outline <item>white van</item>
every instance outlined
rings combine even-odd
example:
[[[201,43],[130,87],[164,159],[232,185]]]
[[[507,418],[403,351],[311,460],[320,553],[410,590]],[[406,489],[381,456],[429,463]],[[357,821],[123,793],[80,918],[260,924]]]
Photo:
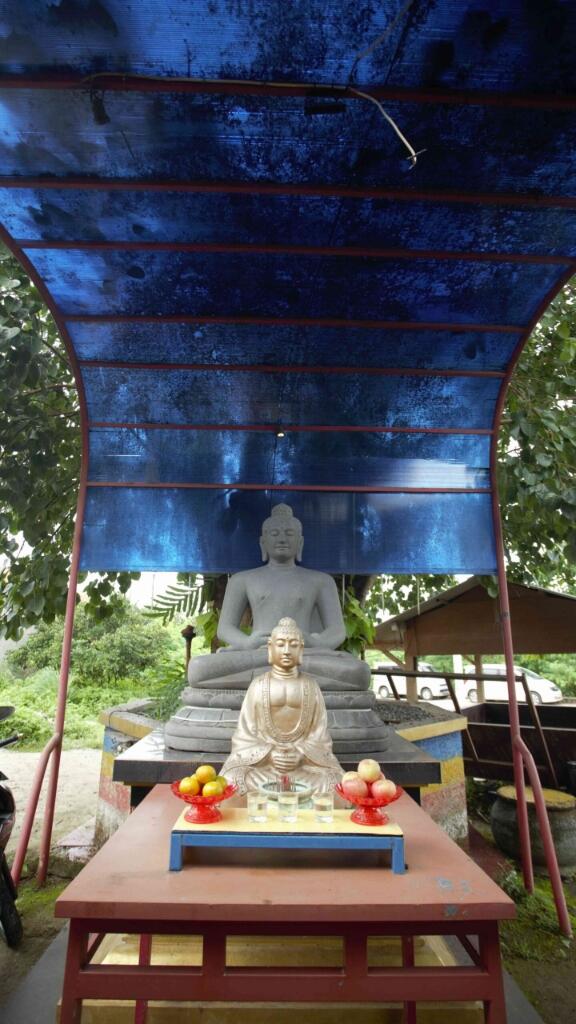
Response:
[[[406,696],[407,691],[406,678],[402,673],[402,667],[392,663],[378,664],[373,671],[373,681],[372,685],[378,699],[382,700],[394,697],[389,679],[380,673],[389,671],[393,673],[393,681],[400,696]],[[449,690],[445,679],[417,676],[417,690],[419,699],[426,700],[441,699],[449,696]],[[428,663],[421,661],[418,669],[427,672],[435,672],[433,666]]]
[[[518,665],[514,665],[517,680],[522,671],[525,675],[534,704],[558,702],[563,699],[562,691],[555,683],[538,675],[536,672]],[[506,666],[502,663],[483,664],[483,673],[502,676],[501,680],[486,680],[484,684],[485,700],[508,701],[508,688],[506,678]],[[466,699],[471,703],[476,703],[478,699],[477,680],[464,681]],[[522,682],[516,681],[516,693],[518,701],[526,703],[526,698]],[[475,671],[472,666],[466,666],[465,673],[471,673]]]

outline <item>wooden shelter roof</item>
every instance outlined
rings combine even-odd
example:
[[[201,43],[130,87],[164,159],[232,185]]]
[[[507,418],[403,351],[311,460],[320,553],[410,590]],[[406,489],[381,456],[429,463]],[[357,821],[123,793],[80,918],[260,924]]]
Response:
[[[419,606],[387,620],[377,628],[375,646],[383,649],[403,647],[407,655],[416,656],[435,654],[494,654],[503,652],[498,603],[497,598],[491,597],[476,575],[466,581],[435,596]],[[514,644],[516,653],[571,653],[576,651],[576,596],[536,587],[511,583],[509,587]]]

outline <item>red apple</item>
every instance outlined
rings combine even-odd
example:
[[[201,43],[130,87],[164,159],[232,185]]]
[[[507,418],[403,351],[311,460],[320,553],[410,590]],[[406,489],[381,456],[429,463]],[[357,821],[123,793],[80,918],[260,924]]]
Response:
[[[355,802],[356,800],[365,798],[369,796],[369,790],[367,784],[359,777],[356,778],[348,779],[342,782],[342,789],[345,795],[350,801]]]
[[[350,771],[345,773],[342,777],[341,782],[342,787],[345,782],[360,779],[360,777],[357,771]]]
[[[372,759],[362,759],[358,765],[358,774],[366,783],[373,783],[382,776],[380,766],[376,760]]]
[[[396,795],[396,786],[393,781],[385,778],[381,778],[374,782],[371,787],[371,796],[375,799],[389,799]]]

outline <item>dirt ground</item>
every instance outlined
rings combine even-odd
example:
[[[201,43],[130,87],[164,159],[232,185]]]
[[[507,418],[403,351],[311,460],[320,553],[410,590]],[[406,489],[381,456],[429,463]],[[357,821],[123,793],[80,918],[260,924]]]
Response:
[[[0,937],[0,1005],[5,1002],[65,923],[54,920],[53,905],[57,896],[67,883],[67,879],[51,871],[46,889],[38,890],[34,881],[34,870],[37,863],[46,785],[44,785],[29,848],[28,869],[24,872],[19,894],[18,906],[23,920],[24,940],[17,950],[10,950]],[[101,751],[94,749],[64,751],[62,756],[53,834],[55,843],[73,830],[95,816],[100,769]],[[8,850],[9,862],[13,859],[16,842],[39,754],[0,749],[0,768],[8,778],[17,804],[17,819]]]
[[[95,815],[96,809],[101,757],[101,751],[96,749],[65,750],[62,754],[53,835],[56,841]],[[17,818],[9,848],[9,860],[15,847],[15,838],[19,833],[26,802],[32,783],[34,771],[39,759],[39,753],[2,749],[0,753],[0,768],[8,778],[17,805]],[[45,801],[46,783],[41,796],[30,846],[31,853],[37,854],[42,823],[42,814]]]
[[[553,964],[529,960],[514,959],[506,962],[506,968],[540,1015],[545,1024],[576,1024],[576,974],[573,961]]]

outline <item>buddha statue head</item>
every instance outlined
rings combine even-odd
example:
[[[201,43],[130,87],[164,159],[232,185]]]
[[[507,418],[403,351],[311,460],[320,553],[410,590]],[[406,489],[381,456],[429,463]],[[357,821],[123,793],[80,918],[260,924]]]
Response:
[[[271,632],[268,642],[268,660],[271,665],[282,674],[289,674],[301,664],[304,646],[304,638],[302,632],[293,618],[286,617],[281,619]]]
[[[301,560],[304,540],[302,532],[302,524],[293,514],[292,508],[285,504],[279,504],[272,508],[270,517],[265,520],[262,526],[260,541],[263,562],[270,561],[276,564],[285,564]]]

